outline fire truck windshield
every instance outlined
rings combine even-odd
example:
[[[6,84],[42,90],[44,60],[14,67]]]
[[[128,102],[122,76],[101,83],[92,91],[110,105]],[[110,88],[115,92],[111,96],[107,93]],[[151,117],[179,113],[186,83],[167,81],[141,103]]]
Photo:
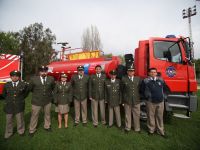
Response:
[[[182,63],[181,51],[180,50],[179,43],[170,41],[154,41],[154,57],[158,59],[167,61],[177,63]]]

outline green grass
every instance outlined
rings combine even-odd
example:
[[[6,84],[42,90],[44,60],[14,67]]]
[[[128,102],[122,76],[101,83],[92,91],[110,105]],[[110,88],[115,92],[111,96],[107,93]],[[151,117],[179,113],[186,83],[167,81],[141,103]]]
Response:
[[[124,134],[123,132],[114,127],[108,130],[105,126],[99,125],[98,128],[93,128],[91,120],[90,109],[88,113],[89,121],[87,127],[83,127],[80,123],[78,127],[73,127],[74,110],[72,106],[69,117],[69,129],[63,129],[65,128],[59,129],[57,127],[57,114],[53,110],[55,108],[52,108],[52,126],[53,132],[48,134],[43,128],[43,115],[41,112],[39,120],[38,129],[34,137],[32,138],[28,136],[28,127],[30,119],[30,113],[31,109],[30,98],[32,96],[28,96],[26,103],[25,117],[26,127],[26,136],[20,137],[16,132],[16,123],[15,126],[15,134],[10,139],[6,141],[3,139],[4,135],[5,125],[5,113],[3,113],[3,101],[0,101],[0,107],[1,111],[0,118],[0,150],[12,149],[27,150],[35,149],[38,150],[48,149],[52,150],[61,149],[59,150],[70,149],[79,150],[84,149],[99,150],[119,150],[121,149],[126,150],[130,149],[139,150],[177,150],[200,150],[200,109],[196,112],[192,113],[191,119],[181,119],[173,117],[170,123],[165,124],[165,129],[169,137],[168,139],[164,139],[160,136],[156,135],[149,137],[147,133],[146,122],[141,122],[142,130],[141,134],[134,133],[132,130],[129,134]],[[200,100],[200,90],[198,93],[198,97]],[[122,113],[123,121],[125,116]]]

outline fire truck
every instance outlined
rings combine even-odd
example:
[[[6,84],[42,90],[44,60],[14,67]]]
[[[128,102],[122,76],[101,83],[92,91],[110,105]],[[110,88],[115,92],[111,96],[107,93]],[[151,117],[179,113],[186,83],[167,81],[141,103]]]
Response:
[[[5,83],[9,81],[11,81],[10,76],[10,72],[14,70],[20,70],[21,63],[20,58],[21,57],[17,55],[7,54],[0,54],[0,95],[2,94],[3,88]]]
[[[195,66],[192,62],[192,47],[190,43],[190,39],[181,37],[178,38],[174,36],[168,36],[164,38],[158,37],[152,37],[146,40],[140,40],[138,46],[132,54],[125,54],[125,64],[123,67],[119,57],[113,55],[112,58],[108,58],[99,55],[100,51],[90,51],[75,53],[71,53],[66,55],[66,60],[59,61],[53,62],[48,65],[49,69],[49,74],[59,80],[60,73],[63,72],[67,73],[70,76],[78,72],[76,70],[77,66],[82,65],[84,66],[85,70],[84,69],[85,74],[94,74],[96,64],[101,65],[106,75],[109,76],[109,71],[113,69],[117,69],[119,75],[124,75],[126,71],[124,71],[126,67],[133,64],[135,67],[135,72],[137,76],[144,78],[148,76],[148,68],[154,67],[157,68],[158,75],[162,77],[170,89],[170,93],[165,101],[165,110],[170,112],[176,109],[180,109],[186,111],[187,116],[190,117],[190,112],[197,111],[197,82],[195,74]]]

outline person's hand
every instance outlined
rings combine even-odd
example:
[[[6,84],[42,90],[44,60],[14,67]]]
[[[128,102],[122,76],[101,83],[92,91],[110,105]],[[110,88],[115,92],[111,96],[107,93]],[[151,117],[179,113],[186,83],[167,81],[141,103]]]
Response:
[[[93,98],[91,97],[88,99],[93,100]]]

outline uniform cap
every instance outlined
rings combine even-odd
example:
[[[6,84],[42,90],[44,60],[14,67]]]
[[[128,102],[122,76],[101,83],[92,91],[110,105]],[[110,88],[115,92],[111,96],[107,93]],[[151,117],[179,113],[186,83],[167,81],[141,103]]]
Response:
[[[43,65],[39,67],[39,71],[44,72],[48,71],[48,67],[47,66],[43,66]]]
[[[127,70],[130,71],[135,71],[135,68],[132,66],[130,66],[130,68],[129,66]]]
[[[112,70],[108,73],[111,75],[117,75],[117,74],[116,70]]]
[[[83,71],[84,70],[84,66],[81,66],[81,65],[77,67],[78,72],[79,71]]]
[[[61,78],[67,78],[67,74],[63,73],[61,74]]]
[[[20,77],[21,76],[21,72],[16,70],[14,70],[10,72],[10,76],[16,76]]]

